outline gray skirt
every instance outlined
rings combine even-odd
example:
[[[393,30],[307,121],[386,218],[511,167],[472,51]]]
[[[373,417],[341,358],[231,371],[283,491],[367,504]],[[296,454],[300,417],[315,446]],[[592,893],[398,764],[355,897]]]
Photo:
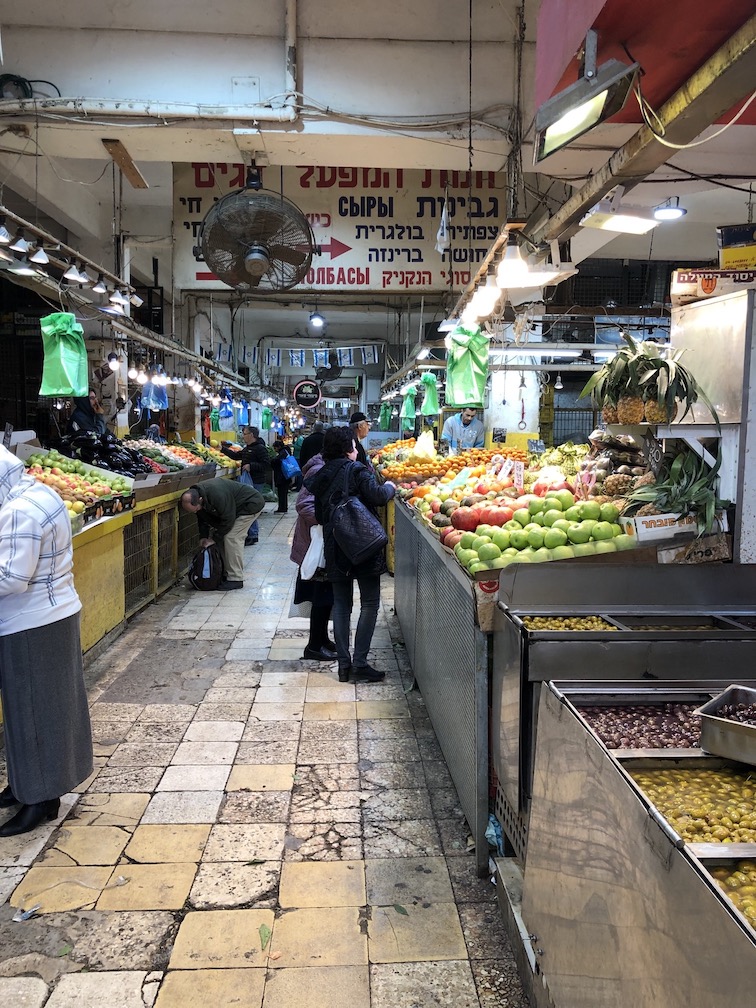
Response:
[[[28,804],[54,799],[70,791],[90,775],[93,765],[92,741],[86,690],[83,675],[79,627],[79,613],[58,622],[0,637],[0,693],[2,699],[6,756],[9,782],[14,795],[21,803]]]

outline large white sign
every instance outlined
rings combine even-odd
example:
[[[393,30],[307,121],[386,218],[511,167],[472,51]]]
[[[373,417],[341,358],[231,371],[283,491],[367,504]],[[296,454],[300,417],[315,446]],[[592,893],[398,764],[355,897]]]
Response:
[[[312,267],[301,287],[313,290],[378,291],[437,291],[465,286],[497,236],[506,213],[505,177],[503,173],[425,170],[312,167],[264,168],[263,185],[295,203],[309,219],[321,254],[313,256]],[[174,165],[175,278],[179,289],[229,289],[193,256],[202,220],[216,200],[244,186],[246,168],[241,164],[190,163]],[[442,255],[435,247],[444,212],[449,245]]]

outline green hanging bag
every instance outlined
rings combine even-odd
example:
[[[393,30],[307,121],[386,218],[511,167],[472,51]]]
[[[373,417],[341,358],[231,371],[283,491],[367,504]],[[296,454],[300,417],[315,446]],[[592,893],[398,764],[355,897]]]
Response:
[[[488,359],[489,337],[483,334],[477,325],[468,328],[461,325],[447,335],[447,367],[445,401],[447,407],[482,407],[484,403],[485,386],[488,373]]]
[[[44,317],[40,321],[44,356],[42,380],[39,396],[61,396],[86,397],[89,392],[88,361],[82,326],[77,322],[74,313],[56,312]]]

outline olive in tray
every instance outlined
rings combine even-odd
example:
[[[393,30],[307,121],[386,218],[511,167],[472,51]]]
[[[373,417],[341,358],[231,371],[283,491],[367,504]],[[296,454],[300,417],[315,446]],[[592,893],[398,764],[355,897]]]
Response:
[[[652,705],[644,704],[607,706],[603,705],[577,705],[580,714],[609,749],[654,749],[695,748],[700,746],[700,716],[695,703],[668,702]]]

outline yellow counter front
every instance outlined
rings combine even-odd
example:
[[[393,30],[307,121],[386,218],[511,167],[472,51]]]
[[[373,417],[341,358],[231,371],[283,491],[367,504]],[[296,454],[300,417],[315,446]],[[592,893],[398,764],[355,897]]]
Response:
[[[111,631],[123,623],[125,615],[124,564],[124,528],[132,523],[133,517],[131,510],[113,517],[102,519],[83,529],[73,538],[74,558],[74,579],[76,589],[82,602],[81,623],[81,635],[82,649],[85,653]]]

